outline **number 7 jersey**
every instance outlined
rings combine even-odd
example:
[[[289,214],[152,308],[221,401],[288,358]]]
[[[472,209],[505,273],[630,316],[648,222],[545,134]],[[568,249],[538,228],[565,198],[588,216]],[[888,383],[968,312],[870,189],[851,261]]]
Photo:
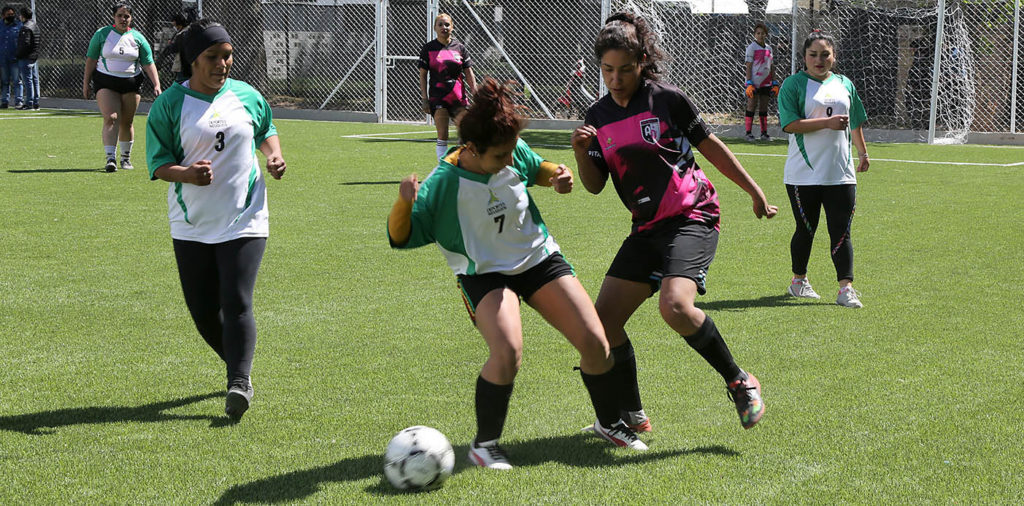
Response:
[[[213,173],[213,182],[205,187],[184,183],[171,183],[168,192],[168,212],[172,238],[214,244],[244,237],[266,237],[269,231],[265,181],[255,151],[267,138],[277,135],[272,119],[270,107],[260,93],[244,82],[228,79],[216,95],[205,95],[176,83],[156,99],[147,118],[147,159],[151,180],[159,167],[169,163],[186,166],[201,160],[210,160]]]
[[[391,240],[393,248],[414,248],[436,242],[455,275],[474,275],[488,273],[517,274],[537,265],[560,248],[550,235],[536,206],[526,189],[536,179],[543,159],[520,139],[513,152],[513,164],[494,174],[481,174],[467,171],[455,165],[459,148],[453,149],[422,184],[412,209],[410,235],[406,243],[398,244]]]

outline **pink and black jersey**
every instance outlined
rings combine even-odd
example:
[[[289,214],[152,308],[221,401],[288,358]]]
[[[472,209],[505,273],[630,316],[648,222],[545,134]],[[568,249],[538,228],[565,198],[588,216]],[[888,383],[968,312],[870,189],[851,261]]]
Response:
[[[720,213],[716,190],[704,173],[697,165],[691,148],[712,135],[692,102],[682,91],[671,85],[655,81],[644,81],[624,109],[615,103],[609,93],[588,109],[585,122],[598,130],[587,153],[598,169],[610,175],[620,199],[632,213],[632,233],[650,230],[672,218],[681,217],[718,227]]]
[[[428,79],[429,99],[447,104],[468,104],[462,77],[464,69],[471,67],[471,61],[465,45],[453,38],[447,46],[443,45],[436,39],[424,44],[420,52],[418,68],[428,70]]]

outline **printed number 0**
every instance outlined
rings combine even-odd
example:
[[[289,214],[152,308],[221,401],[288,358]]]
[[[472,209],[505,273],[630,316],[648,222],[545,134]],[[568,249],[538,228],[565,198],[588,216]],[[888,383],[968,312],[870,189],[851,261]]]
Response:
[[[217,142],[214,149],[219,152],[223,150],[225,145],[225,139],[224,132],[221,131],[216,133]]]
[[[828,117],[831,117],[833,113],[833,108],[831,107],[827,107],[826,112]]]
[[[494,222],[499,224],[499,228],[498,233],[501,233],[503,230],[503,224],[505,219],[505,215],[503,214],[498,216],[494,217]]]

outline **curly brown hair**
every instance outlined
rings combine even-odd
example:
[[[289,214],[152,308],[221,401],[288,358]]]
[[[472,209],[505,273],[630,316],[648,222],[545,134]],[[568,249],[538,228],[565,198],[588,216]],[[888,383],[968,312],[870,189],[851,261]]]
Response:
[[[461,120],[458,131],[464,143],[473,142],[481,155],[490,147],[505,143],[517,137],[519,133],[526,125],[526,119],[519,115],[513,97],[515,93],[512,87],[514,83],[510,82],[500,83],[489,76],[478,86],[473,98],[473,103]]]

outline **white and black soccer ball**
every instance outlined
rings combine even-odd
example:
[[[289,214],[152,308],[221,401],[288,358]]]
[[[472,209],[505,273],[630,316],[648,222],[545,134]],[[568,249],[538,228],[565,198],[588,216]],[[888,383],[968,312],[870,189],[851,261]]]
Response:
[[[391,439],[387,447],[384,460],[384,473],[389,482],[398,489],[407,490],[426,489],[439,487],[452,473],[455,460],[454,452],[447,438],[438,430],[424,426],[412,426],[401,431]]]

